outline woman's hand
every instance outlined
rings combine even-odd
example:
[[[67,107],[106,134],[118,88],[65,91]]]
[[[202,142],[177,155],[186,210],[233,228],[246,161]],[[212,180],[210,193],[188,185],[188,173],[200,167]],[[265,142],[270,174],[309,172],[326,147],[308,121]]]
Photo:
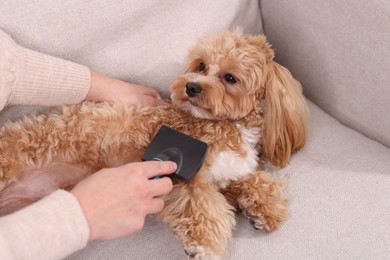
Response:
[[[123,102],[129,104],[144,104],[152,106],[166,105],[167,103],[163,101],[158,93],[155,89],[135,84],[133,84],[122,81],[104,76],[95,72],[91,72],[91,85],[88,93],[85,100],[96,101],[114,101]]]
[[[164,177],[157,179],[152,179],[153,177],[160,176],[172,173],[176,170],[176,164],[172,162],[166,162],[148,161],[146,162],[131,163],[120,167],[115,168],[103,169],[90,176],[75,186],[71,192],[78,200],[89,224],[90,234],[89,240],[109,240],[127,236],[142,229],[147,215],[156,213],[162,210],[164,206],[164,201],[160,196],[167,194],[172,190],[173,185],[170,178]]]

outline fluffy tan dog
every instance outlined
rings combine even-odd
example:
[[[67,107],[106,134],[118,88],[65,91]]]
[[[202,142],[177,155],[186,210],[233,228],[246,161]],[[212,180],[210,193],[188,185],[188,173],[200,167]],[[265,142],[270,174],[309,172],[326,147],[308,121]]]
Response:
[[[251,224],[257,229],[275,230],[287,216],[287,200],[283,192],[286,182],[264,171],[262,162],[267,160],[277,167],[287,166],[291,153],[303,147],[307,137],[307,111],[300,84],[293,78],[287,69],[273,61],[274,54],[264,36],[245,35],[240,30],[204,37],[190,50],[187,71],[172,83],[171,106],[154,108],[107,103],[86,103],[70,106],[64,106],[49,114],[26,118],[21,121],[6,124],[0,131],[0,203],[3,215],[39,199],[57,188],[70,189],[88,175],[104,167],[111,167],[140,160],[146,148],[161,125],[166,125],[199,139],[209,144],[209,151],[204,164],[190,183],[184,183],[176,180],[173,191],[165,197],[165,207],[158,217],[172,229],[191,259],[221,259],[225,254],[235,221],[235,210],[243,211],[251,220]]]

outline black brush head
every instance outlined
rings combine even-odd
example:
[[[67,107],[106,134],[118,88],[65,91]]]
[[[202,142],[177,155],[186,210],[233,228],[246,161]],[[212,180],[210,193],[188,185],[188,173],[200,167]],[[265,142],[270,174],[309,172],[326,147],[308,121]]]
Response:
[[[142,160],[147,161],[151,160],[164,161],[174,161],[177,165],[177,171],[169,176],[176,177],[187,182],[198,172],[204,161],[208,150],[208,145],[201,141],[166,126],[161,126],[161,127],[151,142],[146,150]]]

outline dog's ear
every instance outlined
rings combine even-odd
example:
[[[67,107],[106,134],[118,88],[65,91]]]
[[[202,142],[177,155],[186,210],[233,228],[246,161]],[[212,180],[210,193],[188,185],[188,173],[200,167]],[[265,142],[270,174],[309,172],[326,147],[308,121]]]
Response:
[[[302,92],[302,88],[299,82],[293,78],[290,72],[284,67],[272,60],[267,67],[268,71],[266,75],[265,90],[265,123],[263,141],[265,156],[273,165],[280,167],[284,167],[288,162],[292,153],[302,148],[306,141],[308,133],[307,126],[307,107]]]

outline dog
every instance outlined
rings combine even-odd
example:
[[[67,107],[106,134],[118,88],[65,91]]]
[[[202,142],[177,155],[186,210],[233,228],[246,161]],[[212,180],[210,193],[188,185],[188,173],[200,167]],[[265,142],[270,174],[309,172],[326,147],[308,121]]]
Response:
[[[286,181],[265,170],[265,163],[269,162],[276,167],[286,167],[292,153],[301,149],[307,141],[307,108],[300,84],[287,69],[274,61],[274,52],[264,35],[249,35],[238,29],[202,37],[189,52],[186,72],[178,77],[171,84],[171,105],[158,107],[133,106],[117,103],[98,103],[86,102],[76,105],[65,105],[52,112],[7,123],[0,131],[0,207],[3,215],[36,201],[56,189],[60,188],[69,190],[86,177],[102,168],[113,167],[141,160],[142,155],[161,125],[168,126],[207,143],[210,149],[203,165],[190,183],[174,180],[173,191],[164,197],[165,207],[156,217],[168,225],[181,243],[190,259],[222,259],[227,253],[228,242],[235,224],[235,212],[241,212],[247,216],[254,228],[272,231],[278,228],[287,217],[287,199],[284,193]]]

